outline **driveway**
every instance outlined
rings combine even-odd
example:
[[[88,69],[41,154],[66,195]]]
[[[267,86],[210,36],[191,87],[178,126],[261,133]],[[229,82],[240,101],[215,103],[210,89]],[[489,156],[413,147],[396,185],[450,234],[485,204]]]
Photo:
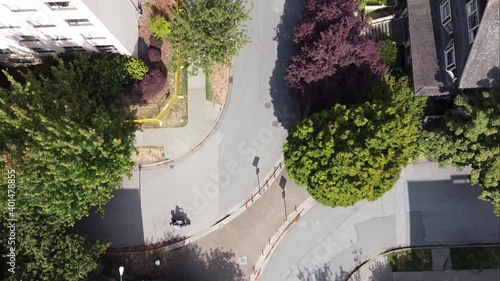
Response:
[[[371,202],[363,201],[350,208],[328,208],[317,204],[297,222],[280,244],[268,263],[261,280],[266,281],[293,280],[344,280],[347,274],[361,262],[372,258],[388,249],[401,246],[436,245],[450,245],[474,243],[499,243],[500,219],[494,215],[492,204],[476,199],[480,189],[469,185],[466,178],[470,170],[458,171],[450,167],[441,170],[436,163],[427,162],[408,166],[403,171],[401,177],[394,188],[377,201]]]
[[[115,197],[106,205],[104,216],[94,214],[79,223],[77,227],[92,238],[104,237],[112,241],[112,247],[132,246],[153,243],[179,235],[190,236],[207,228],[239,207],[257,188],[274,166],[280,157],[287,132],[285,128],[297,120],[296,103],[289,98],[282,78],[291,51],[291,30],[300,16],[300,10],[296,1],[287,1],[287,8],[283,0],[258,0],[253,2],[252,18],[248,25],[249,33],[252,42],[243,47],[238,57],[234,59],[233,76],[233,86],[218,128],[201,146],[191,153],[166,165],[148,168],[136,169],[132,172],[132,179],[124,181],[122,189],[116,191]],[[191,226],[178,230],[173,229],[169,224],[173,216],[187,217],[191,222]],[[284,9],[287,14],[283,23],[279,25]]]

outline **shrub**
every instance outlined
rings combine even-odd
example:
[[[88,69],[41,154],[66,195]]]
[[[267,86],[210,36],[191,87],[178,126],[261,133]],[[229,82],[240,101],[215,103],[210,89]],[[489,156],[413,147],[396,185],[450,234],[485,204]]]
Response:
[[[139,59],[131,57],[128,61],[126,66],[128,74],[131,79],[139,81],[143,80],[148,71],[148,67],[145,63],[145,62]]]
[[[147,56],[149,61],[152,62],[157,62],[161,61],[161,50],[157,48],[153,47],[149,47],[147,51]]]
[[[149,101],[161,94],[166,85],[167,80],[166,77],[161,70],[157,69],[151,69],[150,71],[140,83],[140,89],[142,93],[143,100]]]
[[[160,15],[152,15],[149,20],[148,25],[150,29],[153,34],[153,36],[159,39],[167,39],[171,33],[172,29],[171,28],[171,23],[166,20],[166,18]]]
[[[380,43],[380,56],[383,62],[390,67],[396,67],[397,55],[398,50],[396,44],[394,43],[390,40],[386,40]]]
[[[348,106],[337,104],[332,108],[312,115],[288,131],[287,142],[283,149],[285,165],[290,178],[300,185],[305,186],[312,197],[323,205],[332,207],[353,205],[360,200],[375,200],[391,189],[398,179],[402,169],[407,163],[416,148],[416,140],[420,133],[422,118],[426,100],[415,96],[407,78],[403,78],[387,75],[367,91],[366,95],[374,97],[373,101]]]

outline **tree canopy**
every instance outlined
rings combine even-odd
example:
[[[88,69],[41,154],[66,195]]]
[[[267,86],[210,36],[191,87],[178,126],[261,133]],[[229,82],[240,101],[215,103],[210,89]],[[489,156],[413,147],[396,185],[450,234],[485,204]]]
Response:
[[[132,116],[125,107],[120,104],[119,97],[129,79],[126,68],[127,59],[115,54],[83,54],[63,59],[56,57],[45,64],[28,71],[17,79],[5,72],[11,85],[10,89],[0,89],[0,178],[7,179],[8,170],[15,169],[15,216],[24,226],[18,228],[18,252],[22,259],[30,261],[31,265],[18,268],[27,280],[70,280],[63,275],[59,278],[51,278],[63,272],[59,270],[49,273],[51,267],[57,268],[59,264],[65,264],[64,259],[73,259],[74,251],[87,251],[81,253],[81,260],[91,252],[80,236],[64,236],[65,231],[77,221],[88,214],[91,207],[101,207],[112,198],[115,188],[119,187],[124,176],[129,174],[133,164],[132,159],[135,125],[129,120]],[[3,217],[7,217],[8,182],[3,179],[0,183],[3,191],[1,204]],[[88,272],[89,263],[80,263],[80,272]],[[62,249],[75,249],[70,254]],[[88,260],[95,260],[93,252]],[[67,260],[68,265],[78,265]],[[31,248],[36,246],[40,251]],[[54,251],[44,251],[50,248]]]
[[[445,124],[442,128],[424,134],[424,145],[430,159],[436,159],[444,166],[452,164],[459,167],[472,166],[471,180],[473,184],[478,183],[483,189],[480,198],[493,203],[496,215],[500,215],[500,99],[500,92],[497,88],[486,92],[471,94],[459,94],[454,101],[454,108],[447,113],[444,118]]]
[[[178,7],[172,9],[169,16],[170,21],[167,21],[165,17],[155,15],[151,17],[149,25],[156,37],[168,41],[173,45],[174,49],[178,51],[182,61],[187,63],[192,66],[195,71],[200,68],[208,72],[214,64],[230,65],[232,57],[236,55],[242,46],[249,42],[245,22],[250,18],[249,11],[245,6],[244,0],[195,0],[193,1],[177,1]]]
[[[293,56],[288,67],[288,72],[285,78],[291,91],[300,95],[307,95],[320,93],[327,96],[335,103],[340,98],[333,96],[346,91],[351,91],[355,92],[368,87],[375,78],[384,74],[386,67],[380,60],[379,47],[374,41],[365,39],[360,36],[362,29],[365,25],[360,16],[358,1],[331,0],[307,0],[303,13],[303,17],[300,23],[294,29],[293,39],[299,50],[297,55]]]
[[[420,133],[423,111],[426,100],[414,96],[407,79],[387,76],[365,94],[374,97],[374,101],[349,106],[337,104],[332,108],[312,115],[290,130],[284,149],[285,164],[290,177],[299,184],[307,186],[309,193],[319,202],[328,206],[349,206],[363,199],[374,200],[393,187],[399,177],[401,170],[408,162],[416,147],[416,140]]]

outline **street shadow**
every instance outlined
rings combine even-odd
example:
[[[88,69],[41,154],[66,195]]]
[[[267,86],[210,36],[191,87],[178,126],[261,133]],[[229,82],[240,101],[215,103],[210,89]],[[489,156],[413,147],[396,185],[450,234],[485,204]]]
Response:
[[[188,218],[187,213],[184,211],[185,210],[177,205],[176,206],[174,210],[171,210],[171,221],[174,222],[180,220],[186,222],[187,224],[191,224],[191,220]]]
[[[371,276],[370,275],[369,281],[393,281],[392,270],[390,265],[388,262],[374,261],[368,265]]]
[[[124,280],[135,281],[146,280],[171,281],[169,280],[184,281],[219,281],[223,280],[240,281],[247,280],[236,259],[233,251],[220,248],[211,249],[206,251],[196,244],[190,244],[180,249],[169,252],[162,250],[147,251],[135,253],[109,254],[103,257],[103,268],[94,275],[94,279],[90,279],[91,281],[103,280],[98,278],[118,277],[117,270],[119,266],[124,266],[125,269]]]
[[[345,281],[348,277],[348,273],[341,266],[338,271],[338,272],[334,274],[331,269],[329,264],[325,263],[322,267],[317,267],[311,270],[309,269],[300,269],[297,275],[298,280],[303,281]]]
[[[303,1],[289,0],[285,0],[283,12],[279,23],[275,29],[276,33],[274,40],[277,41],[277,57],[272,75],[269,82],[273,108],[274,108],[274,114],[277,118],[279,123],[283,128],[287,129],[294,125],[300,119],[299,110],[298,98],[290,95],[287,84],[284,79],[290,58],[297,52],[297,48],[293,40],[293,32],[296,25],[302,17]]]
[[[477,198],[482,190],[478,185],[472,186],[469,182],[469,175],[451,175],[450,180],[426,181],[408,181],[408,189],[410,246],[471,244],[484,243],[496,243],[500,242],[498,231],[500,227],[500,218],[495,216],[493,206],[490,202],[483,201]]]
[[[120,189],[115,191],[115,195],[104,207],[104,213],[99,212],[96,208],[91,209],[89,216],[77,222],[75,226],[76,231],[87,236],[90,240],[108,240],[112,241],[111,248],[122,247],[144,245],[144,236],[140,197],[138,189]]]

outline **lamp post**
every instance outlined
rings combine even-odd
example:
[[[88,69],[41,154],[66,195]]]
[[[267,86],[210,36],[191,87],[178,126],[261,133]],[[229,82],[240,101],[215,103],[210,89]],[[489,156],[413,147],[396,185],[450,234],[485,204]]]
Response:
[[[119,267],[120,281],[122,281],[122,277],[124,272],[124,267],[122,266]]]

